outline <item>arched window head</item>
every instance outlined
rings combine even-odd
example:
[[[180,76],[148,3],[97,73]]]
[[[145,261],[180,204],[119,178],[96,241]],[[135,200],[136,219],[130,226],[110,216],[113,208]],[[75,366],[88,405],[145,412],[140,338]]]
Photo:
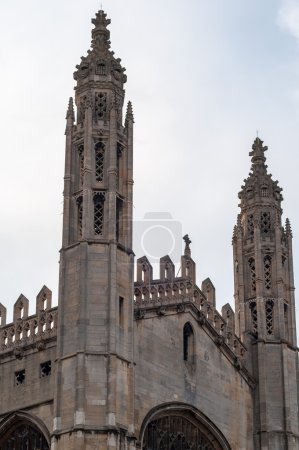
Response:
[[[192,363],[194,362],[194,349],[195,345],[194,340],[194,334],[192,326],[189,321],[184,325],[183,334],[183,357],[184,361]]]

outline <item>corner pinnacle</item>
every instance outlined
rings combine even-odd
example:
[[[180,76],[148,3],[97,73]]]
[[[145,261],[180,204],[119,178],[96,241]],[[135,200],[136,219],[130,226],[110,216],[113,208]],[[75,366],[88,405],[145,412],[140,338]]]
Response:
[[[134,123],[134,118],[132,105],[131,101],[128,101],[126,115],[125,122],[126,124],[129,120],[130,121]]]
[[[73,100],[73,99],[71,96],[69,99],[68,107],[66,115],[66,119],[71,119],[73,123],[75,119],[74,111]]]
[[[191,241],[187,233],[183,238],[183,239],[185,242],[185,246],[184,255],[187,256],[191,257],[191,252],[190,245]]]

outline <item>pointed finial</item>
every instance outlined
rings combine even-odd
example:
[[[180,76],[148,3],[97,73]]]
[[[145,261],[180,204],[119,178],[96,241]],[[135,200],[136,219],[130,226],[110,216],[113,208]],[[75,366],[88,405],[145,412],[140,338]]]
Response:
[[[111,21],[110,19],[107,19],[107,16],[102,9],[101,5],[101,10],[96,13],[96,17],[90,21],[96,26],[92,31],[92,48],[104,49],[108,50],[110,47],[110,32],[107,28]]]
[[[130,121],[134,123],[134,118],[132,105],[131,101],[128,101],[126,115],[125,122],[126,124],[129,120]]]
[[[68,107],[66,115],[66,119],[71,119],[73,123],[75,119],[74,111],[73,100],[73,99],[71,96],[69,99]]]
[[[185,247],[184,254],[185,256],[189,256],[189,257],[191,256],[191,252],[190,245],[192,241],[190,239],[187,233],[183,238],[183,239],[185,242]]]
[[[249,156],[252,156],[252,162],[253,162],[258,159],[265,161],[266,159],[264,155],[264,152],[268,150],[268,148],[267,146],[263,146],[263,141],[257,136],[252,146],[252,150],[249,154]]]
[[[292,232],[290,221],[287,217],[286,221],[285,226],[286,235],[292,237],[293,237]]]

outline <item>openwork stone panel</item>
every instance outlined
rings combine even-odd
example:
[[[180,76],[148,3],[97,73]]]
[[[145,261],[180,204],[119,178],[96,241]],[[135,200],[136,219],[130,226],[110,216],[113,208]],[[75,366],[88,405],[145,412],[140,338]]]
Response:
[[[101,182],[103,181],[104,169],[104,161],[105,151],[104,144],[100,142],[95,145],[95,174],[96,180],[97,182]]]
[[[104,208],[105,194],[101,192],[99,192],[94,194],[94,231],[95,235],[103,236],[104,222]]]
[[[271,217],[269,212],[263,212],[261,215],[261,231],[263,235],[269,235],[271,230]]]
[[[254,258],[250,257],[248,261],[250,273],[251,283],[251,289],[252,293],[255,293],[256,289],[256,275],[255,262]]]
[[[268,335],[272,335],[274,330],[274,321],[273,314],[274,304],[273,300],[268,300],[265,305],[266,324],[266,330]]]
[[[95,113],[96,119],[104,120],[106,119],[107,111],[107,93],[100,92],[96,92],[95,95]]]
[[[264,258],[264,274],[265,288],[270,291],[272,282],[271,277],[271,257],[270,255],[266,255]]]

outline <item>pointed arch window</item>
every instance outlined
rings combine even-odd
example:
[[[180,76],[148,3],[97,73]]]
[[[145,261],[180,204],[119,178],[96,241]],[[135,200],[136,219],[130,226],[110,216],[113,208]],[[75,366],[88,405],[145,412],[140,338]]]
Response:
[[[49,450],[49,445],[43,434],[34,427],[29,425],[25,423],[23,424],[21,423],[11,428],[13,429],[0,439],[0,450],[22,450],[26,449],[33,450]]]
[[[104,171],[104,163],[105,151],[105,147],[103,143],[102,142],[98,142],[95,146],[95,174],[96,180],[97,182],[101,182],[103,181]]]
[[[96,192],[94,196],[94,231],[95,235],[101,236],[103,235],[104,223],[104,211],[105,193],[103,192]]]
[[[194,361],[194,350],[195,345],[194,340],[194,334],[192,326],[189,321],[184,325],[183,334],[183,357],[184,361],[193,363]]]

